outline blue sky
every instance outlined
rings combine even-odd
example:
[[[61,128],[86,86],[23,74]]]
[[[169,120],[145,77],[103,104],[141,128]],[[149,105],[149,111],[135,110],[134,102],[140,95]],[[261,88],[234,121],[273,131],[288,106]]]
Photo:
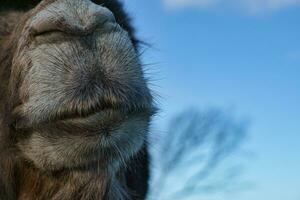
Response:
[[[126,6],[134,19],[140,37],[150,43],[152,47],[147,51],[144,57],[144,63],[159,63],[150,68],[153,74],[154,84],[153,88],[162,96],[160,100],[162,112],[158,124],[163,127],[172,115],[192,106],[203,108],[214,106],[233,109],[238,116],[250,119],[249,139],[247,147],[255,153],[255,157],[248,162],[245,174],[247,178],[255,183],[255,187],[242,193],[229,196],[220,196],[215,199],[246,200],[300,200],[300,116],[300,18],[300,0],[164,0],[153,0],[149,1],[133,0],[125,0]]]

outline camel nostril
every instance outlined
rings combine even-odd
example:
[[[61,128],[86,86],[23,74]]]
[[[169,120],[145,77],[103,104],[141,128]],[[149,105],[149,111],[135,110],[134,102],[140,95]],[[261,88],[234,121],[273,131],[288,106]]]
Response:
[[[108,9],[104,7],[94,4],[96,6],[92,6],[95,8],[93,8],[88,12],[90,12],[90,16],[86,17],[90,20],[91,23],[97,23],[101,24],[110,23],[116,23],[116,20],[114,14]]]
[[[91,33],[98,29],[103,30],[107,27],[107,24],[117,24],[113,13],[108,9],[99,5],[93,3],[89,1],[76,1],[77,3],[75,6],[68,1],[56,1],[51,4],[45,9],[37,13],[31,22],[30,27],[34,36],[39,35],[57,33],[65,33],[69,35],[82,35]]]

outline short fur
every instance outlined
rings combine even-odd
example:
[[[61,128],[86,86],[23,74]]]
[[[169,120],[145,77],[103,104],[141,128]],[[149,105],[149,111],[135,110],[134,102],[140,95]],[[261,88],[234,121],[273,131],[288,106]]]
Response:
[[[0,200],[87,200],[106,199],[110,200],[135,199],[145,199],[148,190],[149,164],[147,145],[148,130],[151,117],[154,113],[151,94],[144,77],[139,58],[138,47],[139,43],[134,34],[134,30],[120,2],[116,0],[93,0],[102,7],[95,7],[87,0],[26,0],[20,1],[2,0],[0,8],[1,12],[0,19],[0,176]],[[62,12],[52,16],[62,15],[71,28],[76,22],[78,16],[80,23],[90,23],[85,16],[90,9],[106,7],[113,13],[117,23],[113,25],[113,29],[105,30],[101,27],[86,33],[69,32],[65,25],[53,25],[66,31],[67,35],[50,31],[41,34],[32,29],[34,23],[39,23],[44,15],[60,9],[62,5],[68,7],[61,10],[71,10],[75,13]],[[68,21],[70,15],[75,21]],[[75,6],[80,3],[80,9]]]

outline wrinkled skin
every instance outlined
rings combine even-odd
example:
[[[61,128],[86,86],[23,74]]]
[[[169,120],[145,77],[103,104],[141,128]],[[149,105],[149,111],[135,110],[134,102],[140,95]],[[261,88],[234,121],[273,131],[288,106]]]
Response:
[[[11,11],[0,16],[0,37],[1,41],[0,58],[0,88],[2,93],[0,99],[0,146],[0,199],[18,199],[22,200],[39,199],[144,199],[147,191],[148,169],[147,137],[151,117],[154,113],[153,100],[141,67],[138,50],[138,43],[127,16],[118,1],[62,0],[42,0],[38,5],[28,1],[29,10],[25,12]]]

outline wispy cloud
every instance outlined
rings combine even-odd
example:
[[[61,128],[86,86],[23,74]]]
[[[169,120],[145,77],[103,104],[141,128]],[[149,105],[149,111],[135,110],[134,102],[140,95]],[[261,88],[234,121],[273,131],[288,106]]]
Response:
[[[189,7],[194,7],[196,6],[200,8],[214,7],[218,7],[222,6],[227,7],[238,8],[246,11],[252,14],[262,13],[275,11],[286,7],[300,5],[300,0],[164,0],[165,5],[167,8],[176,9],[184,8]]]
[[[291,61],[300,61],[300,51],[291,51],[293,52],[288,52],[286,55],[287,59]]]
[[[165,5],[170,8],[179,8],[195,6],[203,7],[212,6],[216,4],[218,0],[163,0],[165,1]]]

